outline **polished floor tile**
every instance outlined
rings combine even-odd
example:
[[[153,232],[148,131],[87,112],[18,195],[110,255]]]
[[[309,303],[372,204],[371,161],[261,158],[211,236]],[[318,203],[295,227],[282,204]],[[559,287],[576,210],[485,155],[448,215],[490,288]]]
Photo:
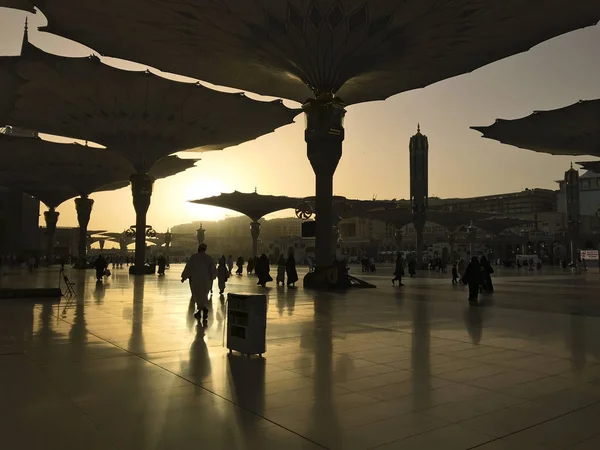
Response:
[[[568,449],[583,450],[600,448],[600,432],[596,424],[600,409],[600,279],[594,272],[577,276],[553,268],[534,274],[498,269],[495,294],[482,296],[481,307],[468,307],[465,287],[450,285],[450,278],[427,273],[406,281],[403,288],[390,286],[391,267],[364,276],[380,288],[342,292],[321,292],[272,286],[262,290],[253,277],[231,277],[226,292],[260,292],[268,294],[267,351],[262,358],[229,354],[223,343],[227,326],[226,297],[213,296],[207,325],[196,322],[188,286],[179,282],[181,266],[173,265],[165,277],[130,277],[125,269],[118,269],[102,284],[95,284],[92,271],[68,273],[76,285],[77,296],[55,303],[21,300],[0,300],[0,433],[7,449],[190,449],[204,446],[216,449],[464,449],[503,450]],[[52,287],[58,282],[58,269],[43,269],[31,275],[15,269],[0,278],[1,287]]]

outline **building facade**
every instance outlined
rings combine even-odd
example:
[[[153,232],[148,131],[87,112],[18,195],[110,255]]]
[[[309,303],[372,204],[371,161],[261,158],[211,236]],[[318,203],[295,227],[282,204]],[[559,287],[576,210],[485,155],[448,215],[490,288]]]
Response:
[[[580,195],[579,199],[580,207],[580,215],[585,216],[598,216],[600,212],[600,176],[592,171],[588,171],[579,178],[579,183]],[[562,213],[566,213],[566,183],[563,179],[557,182],[560,190],[557,194],[557,210]]]

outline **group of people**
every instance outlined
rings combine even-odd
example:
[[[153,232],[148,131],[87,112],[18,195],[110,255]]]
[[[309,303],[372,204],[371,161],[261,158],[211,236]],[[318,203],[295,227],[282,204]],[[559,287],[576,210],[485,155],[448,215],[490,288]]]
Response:
[[[469,286],[469,302],[472,304],[478,304],[478,296],[481,291],[490,292],[494,291],[491,275],[494,271],[493,267],[485,255],[479,259],[476,255],[472,257],[470,262],[466,267],[463,259],[454,262],[452,268],[452,285],[462,283]],[[405,274],[405,261],[403,256],[399,254],[396,259],[394,274],[394,278],[390,281],[395,285],[397,281],[399,286],[405,286],[402,282],[402,278]],[[411,259],[408,264],[409,273],[411,277],[415,275],[415,270],[416,266],[415,261]],[[438,271],[443,271],[443,265],[438,264]]]
[[[227,259],[223,254],[219,259],[216,267],[213,258],[206,254],[207,245],[203,243],[198,247],[198,252],[190,257],[181,275],[181,283],[189,279],[192,295],[197,307],[195,317],[207,321],[208,313],[208,297],[212,290],[213,282],[217,278],[220,295],[224,293],[227,281],[232,274],[233,268],[233,259],[231,255]],[[287,259],[281,254],[277,263],[277,285],[294,286],[298,279],[295,260],[293,254],[290,254]],[[264,252],[259,258],[250,258],[248,262],[248,274],[255,272],[258,279],[257,285],[264,287],[273,279],[270,275],[270,261]],[[239,257],[236,263],[237,267],[236,274],[242,275],[243,269],[243,258]]]

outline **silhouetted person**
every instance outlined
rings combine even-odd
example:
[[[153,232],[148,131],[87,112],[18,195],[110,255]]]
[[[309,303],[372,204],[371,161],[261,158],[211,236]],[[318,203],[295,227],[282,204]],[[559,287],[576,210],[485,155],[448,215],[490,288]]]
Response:
[[[166,263],[166,259],[162,254],[158,259],[157,261],[158,265],[158,275],[165,275]]]
[[[227,280],[229,277],[229,269],[224,255],[222,255],[218,262],[217,273],[218,285],[220,294],[223,294],[225,289]]]
[[[403,255],[398,254],[396,260],[395,265],[395,269],[394,273],[395,277],[392,279],[392,283],[394,286],[396,281],[400,282],[399,283],[399,286],[405,286],[402,282],[402,276],[404,276],[404,260],[402,256]]]
[[[254,257],[250,257],[248,260],[247,267],[247,274],[249,275],[253,273],[255,268],[255,259]]]
[[[197,311],[194,315],[197,319],[203,313],[203,319],[207,321],[208,315],[207,300],[209,291],[211,291],[213,282],[216,277],[216,270],[213,258],[206,254],[207,246],[204,242],[198,247],[198,252],[190,257],[182,273],[181,278],[182,283],[189,278],[192,296],[197,306]]]
[[[481,259],[482,281],[481,279],[483,289],[488,292],[493,292],[494,290],[491,275],[494,271],[488,259],[483,255]]]
[[[243,273],[244,260],[243,257],[239,256],[237,259],[236,264],[237,268],[236,273],[238,275],[242,275]]]
[[[258,285],[265,287],[267,282],[273,281],[273,280],[269,273],[270,271],[270,266],[268,257],[263,253],[258,260],[255,268],[256,274],[258,278]]]
[[[459,278],[462,279],[463,276],[466,269],[466,265],[464,259],[462,258],[460,258],[458,263],[457,266]]]
[[[478,304],[478,297],[481,280],[482,273],[481,272],[481,266],[476,256],[473,256],[464,273],[462,279],[463,283],[469,286],[469,303],[474,305]]]
[[[101,282],[104,275],[106,269],[108,265],[106,261],[102,255],[100,255],[96,260],[94,265],[96,272],[96,278],[98,282]]]
[[[229,273],[229,275],[231,275],[233,270],[234,264],[233,258],[232,255],[229,255],[227,259],[227,266]]]
[[[280,282],[283,287],[285,284],[286,260],[282,253],[277,262],[277,274],[276,281],[278,287]]]
[[[293,254],[290,254],[286,262],[287,285],[288,286],[294,286],[298,280],[298,276],[296,268],[296,264],[295,259]]]
[[[414,258],[411,258],[408,263],[408,268],[409,274],[412,278],[413,277],[416,275],[416,262]]]
[[[455,261],[452,266],[452,284],[454,285],[459,283],[458,267],[458,263]]]

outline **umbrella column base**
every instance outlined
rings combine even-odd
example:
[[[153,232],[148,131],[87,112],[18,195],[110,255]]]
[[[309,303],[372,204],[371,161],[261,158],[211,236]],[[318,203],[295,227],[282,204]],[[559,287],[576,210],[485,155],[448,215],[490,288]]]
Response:
[[[352,276],[348,274],[344,263],[318,268],[313,272],[309,272],[303,279],[303,286],[308,289],[329,290],[335,290],[355,288],[375,288],[376,286]]]

